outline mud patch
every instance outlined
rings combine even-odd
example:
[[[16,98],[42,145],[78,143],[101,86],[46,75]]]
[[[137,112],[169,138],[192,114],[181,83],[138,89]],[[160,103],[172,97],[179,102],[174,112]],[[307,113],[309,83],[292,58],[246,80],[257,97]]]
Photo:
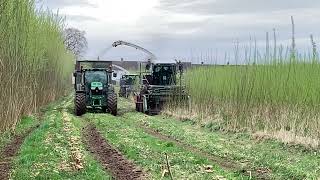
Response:
[[[260,170],[265,168],[256,168],[248,167],[247,165],[243,165],[238,162],[235,161],[230,159],[217,156],[201,151],[201,150],[181,141],[169,136],[161,134],[161,132],[159,132],[145,125],[141,125],[140,128],[142,128],[146,133],[158,138],[164,141],[170,142],[175,144],[178,146],[200,156],[206,158],[224,169],[228,171],[232,171],[236,173],[240,173],[251,178],[258,179],[270,179],[271,175],[271,170],[265,171]]]
[[[22,144],[27,136],[37,128],[40,126],[36,126],[36,127],[31,128],[27,131],[24,133],[20,135],[16,135],[10,143],[6,145],[2,151],[0,153],[0,178],[1,180],[5,180],[10,178],[10,172],[12,165],[12,161],[13,159],[18,153]]]
[[[97,159],[99,160],[102,165],[107,171],[112,173],[113,177],[118,180],[128,180],[145,179],[144,177],[144,173],[131,162],[126,159],[123,155],[109,144],[101,135],[93,125],[88,125],[84,130],[84,136],[85,142],[89,151],[94,154]]]

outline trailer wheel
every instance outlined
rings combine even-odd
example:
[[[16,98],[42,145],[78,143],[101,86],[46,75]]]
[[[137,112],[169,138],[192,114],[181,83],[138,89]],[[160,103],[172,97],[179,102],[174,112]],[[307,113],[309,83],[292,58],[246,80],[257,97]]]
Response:
[[[75,112],[76,116],[80,116],[86,113],[86,97],[84,93],[76,93],[75,102]]]
[[[116,116],[117,114],[117,97],[115,93],[110,94],[108,96],[108,100],[107,104],[108,106],[108,110],[112,115]]]

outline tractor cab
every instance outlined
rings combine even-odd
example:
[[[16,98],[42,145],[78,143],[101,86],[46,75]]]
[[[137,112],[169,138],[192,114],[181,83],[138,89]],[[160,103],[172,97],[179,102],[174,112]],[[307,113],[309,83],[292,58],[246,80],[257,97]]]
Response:
[[[84,69],[84,82],[87,87],[91,89],[95,89],[97,87],[99,90],[100,89],[107,85],[109,80],[109,73],[104,69]],[[98,87],[99,85],[99,88]]]
[[[143,75],[143,84],[145,85],[164,86],[176,85],[177,81],[177,64],[175,63],[157,63],[159,64],[154,64],[150,73]]]
[[[153,80],[152,85],[164,85],[162,86],[172,85],[176,84],[176,75],[177,71],[176,64],[156,64],[153,66],[152,75]]]
[[[92,107],[94,108],[98,107],[102,107],[105,103],[105,99],[104,96],[110,87],[108,83],[109,81],[109,73],[111,73],[105,70],[107,69],[83,69],[84,75],[84,80],[85,90],[86,94],[91,98],[86,99],[90,102],[87,103]]]
[[[104,69],[86,69],[84,70],[85,74],[85,82],[89,83],[94,82],[101,82],[105,84],[108,82],[108,72]]]

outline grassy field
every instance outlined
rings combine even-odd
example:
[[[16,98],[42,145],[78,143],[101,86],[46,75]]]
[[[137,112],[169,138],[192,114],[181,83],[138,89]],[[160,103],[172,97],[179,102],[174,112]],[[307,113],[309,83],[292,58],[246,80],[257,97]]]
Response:
[[[146,179],[170,179],[167,169],[166,154],[171,172],[174,179],[286,179],[319,179],[320,168],[318,151],[310,150],[297,146],[288,146],[276,141],[253,138],[248,134],[242,133],[233,134],[214,130],[214,127],[202,127],[195,124],[191,121],[181,121],[171,117],[161,116],[147,116],[143,114],[134,112],[134,103],[125,99],[120,99],[119,106],[119,116],[115,117],[108,114],[94,113],[88,113],[80,118],[73,115],[73,108],[72,97],[70,96],[46,108],[40,121],[32,117],[23,119],[21,127],[17,133],[25,131],[36,124],[40,124],[39,128],[33,131],[24,141],[17,156],[13,159],[13,165],[10,173],[12,179],[21,179],[25,178],[44,179],[48,178],[55,179],[111,179],[113,172],[105,169],[96,157],[88,148],[84,140],[84,129],[89,125],[95,126],[105,140],[116,149],[127,159],[135,164],[145,175]],[[7,141],[2,141],[4,147]]]

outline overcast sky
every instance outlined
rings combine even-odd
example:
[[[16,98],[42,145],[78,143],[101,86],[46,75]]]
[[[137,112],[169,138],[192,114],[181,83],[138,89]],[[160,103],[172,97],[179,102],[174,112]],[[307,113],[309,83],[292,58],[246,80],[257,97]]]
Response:
[[[278,44],[289,45],[291,34],[291,23],[290,16],[295,16],[297,47],[305,53],[311,47],[309,38],[310,34],[314,35],[317,43],[320,38],[320,1],[316,0],[214,0],[44,0],[40,3],[56,12],[59,9],[59,14],[66,17],[66,23],[68,27],[74,27],[86,31],[89,47],[86,58],[96,58],[103,50],[111,45],[115,40],[125,40],[142,46],[156,54],[159,60],[165,61],[176,58],[196,61],[200,61],[201,54],[204,61],[210,57],[218,57],[218,63],[225,63],[223,58],[226,52],[233,57],[233,50],[235,45],[238,41],[244,53],[243,46],[249,46],[250,40],[256,38],[262,52],[266,43],[266,32],[270,32],[270,38],[273,38],[273,29],[276,29]],[[108,60],[124,58],[133,60],[145,58],[144,54],[134,49],[126,47],[120,47],[109,50],[102,58]]]

